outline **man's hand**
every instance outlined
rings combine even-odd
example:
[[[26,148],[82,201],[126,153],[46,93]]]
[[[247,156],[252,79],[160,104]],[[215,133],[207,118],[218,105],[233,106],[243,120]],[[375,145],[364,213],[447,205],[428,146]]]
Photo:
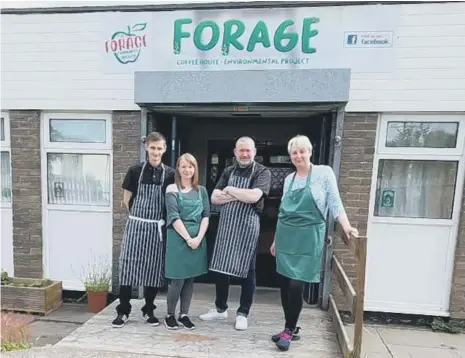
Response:
[[[227,186],[227,187],[223,189],[223,192],[233,197],[237,200],[248,204],[253,204],[259,201],[263,194],[262,190],[257,188],[251,189],[243,189],[230,186]]]
[[[224,194],[229,196],[231,197],[235,197],[234,193],[237,188],[236,188],[232,186],[228,186],[224,188],[223,191]]]
[[[212,204],[218,205],[222,205],[237,200],[235,197],[227,193],[223,190],[215,189],[213,193],[211,198],[212,202]]]

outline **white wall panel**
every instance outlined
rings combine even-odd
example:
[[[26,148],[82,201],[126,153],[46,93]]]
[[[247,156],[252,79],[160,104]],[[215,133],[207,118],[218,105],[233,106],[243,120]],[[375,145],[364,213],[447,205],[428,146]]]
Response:
[[[138,108],[133,101],[133,73],[113,73],[102,66],[103,47],[102,38],[103,19],[117,17],[117,12],[106,13],[2,15],[1,93],[3,109],[88,110],[129,110]],[[397,5],[400,13],[394,43],[394,65],[390,71],[365,73],[353,70],[351,85],[350,100],[346,111],[465,111],[465,15],[465,3]]]

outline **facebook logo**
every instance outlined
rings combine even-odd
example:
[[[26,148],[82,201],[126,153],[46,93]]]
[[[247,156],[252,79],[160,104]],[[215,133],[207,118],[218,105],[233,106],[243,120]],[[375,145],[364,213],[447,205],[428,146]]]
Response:
[[[355,45],[357,42],[357,35],[351,34],[352,35],[348,35],[347,40],[347,44],[350,45]]]

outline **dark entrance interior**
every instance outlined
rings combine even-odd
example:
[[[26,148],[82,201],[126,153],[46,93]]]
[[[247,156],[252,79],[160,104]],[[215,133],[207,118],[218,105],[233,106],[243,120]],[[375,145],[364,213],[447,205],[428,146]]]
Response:
[[[333,119],[333,113],[329,112],[286,113],[266,115],[260,113],[212,112],[207,113],[193,111],[181,113],[169,113],[157,110],[149,112],[149,130],[159,130],[168,138],[168,149],[164,159],[165,163],[173,165],[181,153],[191,152],[198,159],[200,183],[206,186],[210,195],[224,169],[235,162],[233,151],[235,140],[241,136],[249,136],[255,139],[257,150],[256,160],[270,168],[272,174],[271,191],[265,202],[265,207],[261,217],[261,229],[257,267],[257,286],[268,287],[278,287],[279,283],[275,268],[275,260],[268,251],[273,240],[279,206],[285,177],[294,170],[287,151],[287,141],[296,134],[305,134],[310,138],[313,145],[312,163],[317,164],[328,164],[330,155],[330,142]],[[213,249],[218,221],[218,211],[213,206],[207,240],[210,253]],[[318,293],[318,285],[311,285],[308,289],[307,301],[316,301]],[[214,283],[214,273],[209,273],[197,279],[197,282]]]

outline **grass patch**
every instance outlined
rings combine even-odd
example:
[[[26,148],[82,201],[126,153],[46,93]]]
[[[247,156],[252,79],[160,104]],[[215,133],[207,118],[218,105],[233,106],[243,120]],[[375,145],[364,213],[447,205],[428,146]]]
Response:
[[[1,345],[1,352],[7,352],[11,351],[22,350],[30,348],[32,345],[29,343],[6,343]]]
[[[5,352],[30,348],[32,346],[29,342],[30,334],[29,323],[31,322],[31,318],[26,315],[21,314],[7,313],[2,312],[1,317],[1,352]]]

